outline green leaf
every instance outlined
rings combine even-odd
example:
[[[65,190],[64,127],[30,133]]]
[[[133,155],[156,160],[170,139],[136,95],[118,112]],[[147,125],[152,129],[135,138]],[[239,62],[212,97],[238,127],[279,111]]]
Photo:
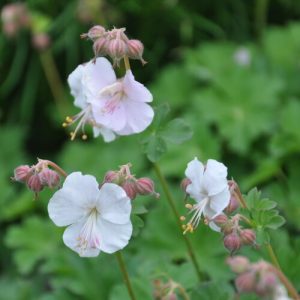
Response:
[[[157,129],[165,120],[170,111],[170,107],[168,103],[164,103],[154,108],[155,112],[155,117],[152,126]]]
[[[280,227],[286,222],[284,218],[282,216],[276,215],[278,216],[273,216],[269,222],[266,226],[267,227],[271,229],[276,229]]]
[[[272,201],[267,199],[263,199],[258,203],[257,208],[261,210],[270,210],[276,207],[277,205],[278,204],[274,201]]]
[[[143,229],[144,225],[144,222],[142,218],[137,215],[132,215],[131,219],[133,227],[133,234],[132,234],[135,238],[138,235],[142,227]]]
[[[188,140],[192,137],[193,133],[192,129],[191,128],[184,120],[180,119],[175,119],[171,121],[170,121],[165,128],[161,131],[160,135],[167,141],[176,144],[180,144],[187,140]]]
[[[162,155],[167,151],[167,146],[163,138],[157,135],[154,134],[152,135],[143,141],[144,145],[144,151],[151,162],[155,162],[159,160]]]
[[[132,214],[136,215],[145,214],[148,212],[147,208],[139,201],[133,201],[134,203],[133,202]]]

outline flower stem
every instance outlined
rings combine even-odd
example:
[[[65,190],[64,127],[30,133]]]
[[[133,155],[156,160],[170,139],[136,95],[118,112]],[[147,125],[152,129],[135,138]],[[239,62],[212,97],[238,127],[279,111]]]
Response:
[[[281,270],[273,266],[271,266],[271,270],[277,275],[279,279],[285,287],[287,290],[290,296],[295,300],[300,300],[300,299],[299,295],[297,291],[293,285],[284,274]]]
[[[153,162],[153,166],[156,174],[161,184],[167,200],[176,218],[177,224],[181,232],[182,225],[181,227],[180,216],[180,215],[177,210],[174,199],[173,198],[165,178],[162,174],[162,173],[158,164],[154,163]],[[203,275],[200,270],[192,245],[190,241],[186,235],[182,235],[183,238],[185,242],[188,252],[193,264],[196,271],[198,277],[200,281],[202,280],[204,276]]]
[[[119,266],[125,283],[131,300],[135,300],[137,299],[134,294],[130,280],[128,272],[127,272],[123,257],[121,252],[119,251],[114,255],[116,255]]]
[[[278,260],[276,255],[271,244],[268,242],[266,245],[267,250],[273,265],[279,270],[282,271]]]
[[[245,209],[249,209],[245,200],[239,188],[237,188],[235,192],[234,193],[234,194],[237,198],[241,206]]]
[[[131,68],[130,69],[130,64],[128,56],[124,56],[124,62],[126,71],[130,70]]]
[[[64,177],[66,177],[69,175],[66,172],[55,163],[51,161],[46,160],[45,162],[46,162],[48,166],[50,166],[54,169],[61,175]]]

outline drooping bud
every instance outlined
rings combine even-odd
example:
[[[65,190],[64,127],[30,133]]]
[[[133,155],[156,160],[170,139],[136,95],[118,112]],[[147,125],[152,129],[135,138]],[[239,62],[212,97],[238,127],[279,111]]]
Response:
[[[274,273],[270,272],[262,272],[264,273],[260,274],[260,278],[257,284],[256,283],[255,292],[260,296],[266,296],[273,292],[274,289],[278,283],[278,279],[276,275]]]
[[[240,231],[240,236],[241,240],[244,245],[252,245],[254,244],[256,240],[256,236],[255,232],[251,229],[244,229]]]
[[[109,40],[107,43],[107,52],[111,57],[118,66],[120,60],[125,56],[127,52],[127,48],[126,43],[121,39],[117,38],[115,39]]]
[[[222,227],[226,225],[228,221],[228,217],[224,214],[219,214],[221,215],[216,216],[212,221],[218,226],[222,228]]]
[[[50,187],[50,188],[54,188],[58,186],[60,182],[60,176],[55,171],[48,168],[44,168],[39,174],[40,180],[42,185]]]
[[[114,171],[108,171],[105,175],[103,184],[104,183],[115,183],[117,184],[119,180],[119,176],[118,172]]]
[[[155,192],[154,189],[154,182],[149,178],[144,177],[144,178],[137,179],[136,184],[136,191],[141,195],[146,195],[153,194]]]
[[[187,178],[184,178],[181,182],[180,186],[183,191],[186,192],[187,187],[190,183],[191,185],[191,180]]]
[[[42,191],[44,186],[42,184],[40,178],[38,174],[33,174],[32,177],[31,175],[27,181],[27,184],[28,188],[36,193]]]
[[[239,202],[235,195],[233,193],[230,198],[229,204],[228,205],[225,210],[225,211],[227,214],[231,214],[233,212],[238,208],[239,208]]]
[[[135,182],[131,181],[125,181],[121,186],[125,191],[128,197],[132,200],[134,200],[136,198],[137,194],[136,190],[136,186]]]
[[[242,245],[241,240],[238,234],[234,232],[231,233],[225,236],[223,241],[224,243],[225,248],[226,248],[232,253],[233,253],[240,249],[241,245]]]
[[[31,175],[31,167],[30,167],[27,165],[22,165],[16,168],[15,167],[14,173],[14,177],[12,179],[19,182],[26,182]]]
[[[226,261],[227,263],[230,267],[232,271],[239,274],[239,273],[243,273],[248,270],[249,266],[250,266],[250,262],[249,262],[248,258],[247,258],[243,256],[234,256],[232,257],[228,257]]]
[[[93,46],[93,50],[96,58],[98,56],[103,56],[107,55],[107,48],[108,42],[105,36],[99,38],[94,42]]]
[[[133,59],[137,59],[141,61],[143,65],[147,63],[143,58],[142,56],[143,56],[144,47],[142,43],[138,40],[132,39],[127,41],[127,54],[129,58]]]
[[[239,275],[235,280],[235,284],[238,291],[240,292],[249,293],[254,291],[255,290],[256,280],[256,276],[255,272],[251,271],[249,271]]]
[[[106,33],[105,28],[99,25],[96,25],[89,29],[89,31],[87,33],[81,34],[81,38],[87,38],[92,40],[93,41],[101,37]]]

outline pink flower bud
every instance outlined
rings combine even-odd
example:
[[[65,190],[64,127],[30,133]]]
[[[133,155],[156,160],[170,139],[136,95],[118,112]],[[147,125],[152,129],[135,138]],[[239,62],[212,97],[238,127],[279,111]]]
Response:
[[[256,236],[255,232],[251,229],[245,229],[240,231],[240,236],[241,240],[244,245],[252,245],[254,244],[256,240]]]
[[[85,33],[81,35],[81,38],[88,38],[94,41],[99,38],[103,36],[106,33],[105,28],[99,25],[96,25],[89,29],[88,33]]]
[[[239,235],[236,233],[234,232],[229,234],[224,237],[224,244],[225,248],[226,248],[232,253],[240,249],[240,248],[242,244]]]
[[[96,57],[99,56],[103,56],[107,55],[107,48],[108,42],[105,36],[99,38],[94,42],[93,47],[94,53]]]
[[[38,50],[42,50],[40,51],[47,49],[50,45],[50,38],[48,34],[44,33],[33,34],[32,40],[33,46]]]
[[[184,178],[181,182],[180,186],[183,191],[186,192],[187,187],[190,183],[191,185],[191,180],[187,178]]]
[[[255,272],[249,271],[239,275],[235,280],[235,284],[238,291],[240,292],[249,293],[254,291],[255,290],[256,280],[256,276]]]
[[[36,193],[40,192],[41,190],[42,192],[43,187],[42,182],[41,184],[40,178],[38,174],[36,174],[32,175],[27,181],[27,184],[28,188]]]
[[[26,182],[27,180],[31,175],[31,168],[27,165],[22,165],[18,167],[14,170],[14,177],[12,179],[19,182]]]
[[[119,180],[119,176],[118,172],[113,171],[109,171],[105,174],[103,183],[114,183],[118,184]]]
[[[227,263],[230,267],[233,272],[238,273],[243,273],[248,270],[249,266],[250,266],[250,262],[249,262],[248,258],[247,258],[243,256],[235,256],[231,257],[228,257],[226,261]]]
[[[142,57],[143,55],[144,47],[142,43],[138,40],[137,40],[131,39],[133,40],[128,40],[127,45],[127,53],[128,57],[132,59],[136,59],[141,60],[142,64],[146,64],[146,60],[145,62]]]
[[[230,201],[228,205],[225,210],[226,213],[229,214],[230,214],[236,210],[239,206],[239,202],[237,198],[232,193],[230,200]]]
[[[58,186],[60,182],[60,176],[53,170],[46,168],[45,168],[39,173],[39,177],[42,185],[50,187],[50,188],[54,188]]]
[[[218,226],[222,228],[224,226],[228,223],[228,218],[225,214],[221,214],[217,216],[212,220],[217,226]]]
[[[262,274],[260,274],[260,278],[255,288],[255,292],[260,296],[266,296],[272,292],[278,283],[278,279],[276,275],[274,273],[270,272],[265,272]]]
[[[149,178],[141,178],[136,181],[136,191],[141,195],[146,195],[153,194],[155,192],[154,189],[154,182]]]
[[[121,39],[117,38],[118,39],[113,39],[108,42],[107,47],[107,53],[117,62],[124,57],[127,51],[127,47],[125,42]]]
[[[135,199],[137,194],[136,190],[136,186],[135,182],[131,181],[126,181],[121,185],[122,187],[125,191],[128,197],[132,200],[134,200]]]

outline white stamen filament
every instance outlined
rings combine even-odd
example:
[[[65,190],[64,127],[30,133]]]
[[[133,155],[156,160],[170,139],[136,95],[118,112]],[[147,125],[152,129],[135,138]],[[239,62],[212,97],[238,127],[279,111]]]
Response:
[[[197,227],[201,219],[201,217],[203,213],[203,211],[209,200],[208,196],[198,203],[194,205],[192,209],[191,208],[190,213],[194,212],[193,216],[192,217],[188,223],[190,224],[195,228]]]
[[[80,232],[80,234],[78,238],[78,246],[83,253],[87,248],[99,248],[100,246],[100,242],[97,229],[97,222],[98,212],[96,208],[93,208],[90,213],[85,223]]]

